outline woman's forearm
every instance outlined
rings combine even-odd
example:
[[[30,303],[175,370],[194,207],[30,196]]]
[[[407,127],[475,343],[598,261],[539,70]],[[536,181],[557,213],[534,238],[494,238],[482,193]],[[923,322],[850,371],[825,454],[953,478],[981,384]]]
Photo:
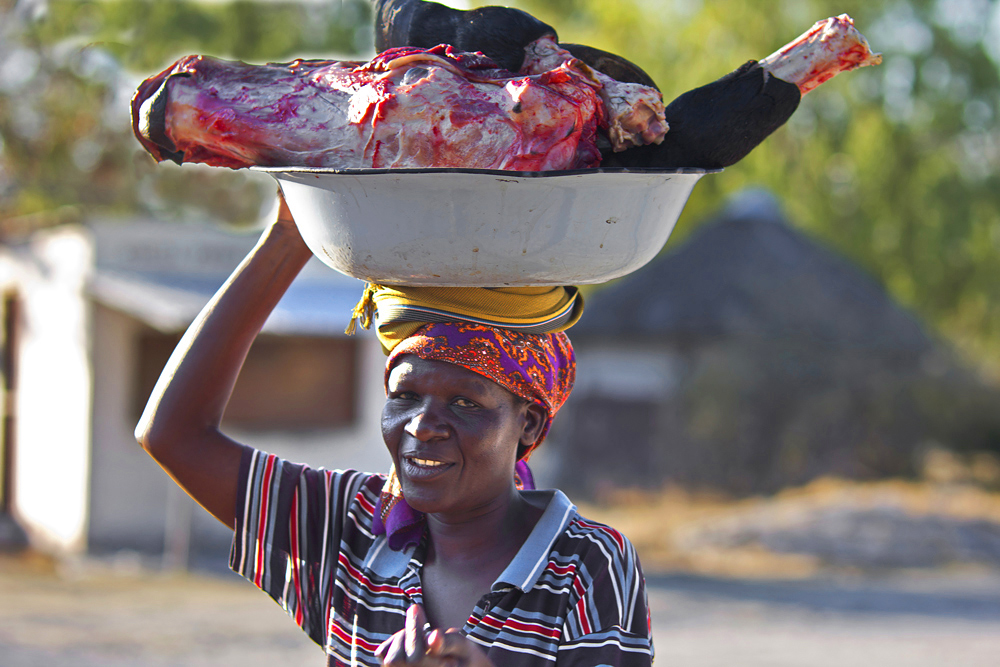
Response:
[[[220,520],[232,526],[238,472],[242,446],[221,434],[218,427],[249,348],[275,306],[311,255],[282,203],[279,220],[267,229],[255,247],[191,324],[168,361],[151,395],[136,430],[136,438],[158,463],[196,500]]]

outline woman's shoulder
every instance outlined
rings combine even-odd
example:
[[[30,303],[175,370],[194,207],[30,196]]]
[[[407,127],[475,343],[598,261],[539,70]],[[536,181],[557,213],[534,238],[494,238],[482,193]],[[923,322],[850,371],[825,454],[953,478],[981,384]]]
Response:
[[[349,512],[370,517],[374,514],[376,504],[386,479],[385,474],[364,472],[353,469],[341,469],[313,468],[301,465],[302,471],[300,484],[307,489],[311,489],[326,498],[325,503],[331,506],[338,506]]]
[[[628,538],[620,531],[604,523],[583,517],[572,504],[562,530],[551,546],[547,565],[538,582],[546,590],[565,591],[570,611],[566,626],[567,636],[580,638],[611,629],[633,635],[644,647],[648,633],[647,610],[644,581],[637,553]]]
[[[551,494],[543,515],[535,532],[544,536],[549,542],[549,559],[551,563],[562,563],[566,568],[572,563],[584,561],[595,567],[601,561],[619,568],[628,567],[638,569],[638,560],[634,547],[623,533],[609,525],[584,517],[573,503],[561,491],[535,492],[542,494]]]
[[[384,482],[386,476],[381,473],[365,472],[350,468],[336,469],[302,463],[262,450],[250,448],[246,448],[243,455],[242,466],[245,472],[267,477],[273,474],[280,474],[284,476],[298,476],[307,475],[312,477],[330,480],[361,481],[371,484]]]
[[[591,540],[597,540],[606,546],[610,546],[616,550],[624,552],[633,548],[627,537],[621,532],[611,526],[582,516],[577,510],[566,529],[574,535]]]
[[[578,550],[589,553],[593,552],[615,560],[635,558],[635,549],[625,534],[609,525],[583,516],[575,508],[567,523],[560,540],[569,543],[576,544]]]
[[[352,469],[331,469],[299,463],[259,450],[250,450],[244,456],[241,475],[245,481],[245,493],[255,494],[262,493],[294,494],[299,496],[300,509],[310,501],[318,507],[340,506],[347,509],[360,505],[362,510],[372,511],[386,478],[384,474],[364,472]]]

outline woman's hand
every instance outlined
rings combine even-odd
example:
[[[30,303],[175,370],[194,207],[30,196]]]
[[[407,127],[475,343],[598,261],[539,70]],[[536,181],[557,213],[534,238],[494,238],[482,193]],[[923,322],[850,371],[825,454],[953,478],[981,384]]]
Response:
[[[297,236],[298,234],[294,220],[281,190],[279,189],[277,193],[277,197],[279,206],[276,218],[271,224],[272,227],[282,227],[290,230],[295,229]]]
[[[446,631],[431,629],[421,606],[413,605],[407,610],[405,627],[387,640],[377,649],[376,656],[380,658],[385,667],[417,666],[422,667],[493,667],[492,663],[478,646],[460,633],[458,629],[452,628]]]

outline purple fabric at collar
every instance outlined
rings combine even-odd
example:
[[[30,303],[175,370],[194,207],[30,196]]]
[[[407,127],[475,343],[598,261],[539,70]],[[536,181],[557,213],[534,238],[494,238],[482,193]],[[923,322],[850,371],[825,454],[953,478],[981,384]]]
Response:
[[[425,526],[425,515],[411,508],[402,497],[395,499],[384,522],[382,518],[382,504],[386,496],[382,494],[376,503],[373,520],[373,533],[377,536],[387,533],[389,546],[393,551],[400,551],[412,545],[417,545],[422,538]],[[518,488],[524,490],[532,490],[536,488],[531,471],[526,461],[520,459],[515,465],[514,476]]]

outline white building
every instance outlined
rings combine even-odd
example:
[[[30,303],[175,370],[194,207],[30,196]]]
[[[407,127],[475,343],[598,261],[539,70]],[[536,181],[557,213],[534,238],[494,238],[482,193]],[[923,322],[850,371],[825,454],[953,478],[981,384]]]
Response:
[[[230,532],[184,496],[134,441],[133,430],[151,388],[180,334],[256,241],[257,233],[237,234],[200,226],[135,221],[59,228],[39,233],[26,243],[0,250],[0,298],[3,327],[3,422],[0,467],[0,514],[15,518],[36,548],[60,555],[107,552],[125,549],[186,559],[189,548],[217,552],[229,543]],[[350,338],[343,333],[364,283],[341,275],[313,259],[278,306],[250,354],[227,411],[223,427],[237,440],[311,465],[386,470],[390,464],[379,434],[384,359],[377,341],[369,331]]]

